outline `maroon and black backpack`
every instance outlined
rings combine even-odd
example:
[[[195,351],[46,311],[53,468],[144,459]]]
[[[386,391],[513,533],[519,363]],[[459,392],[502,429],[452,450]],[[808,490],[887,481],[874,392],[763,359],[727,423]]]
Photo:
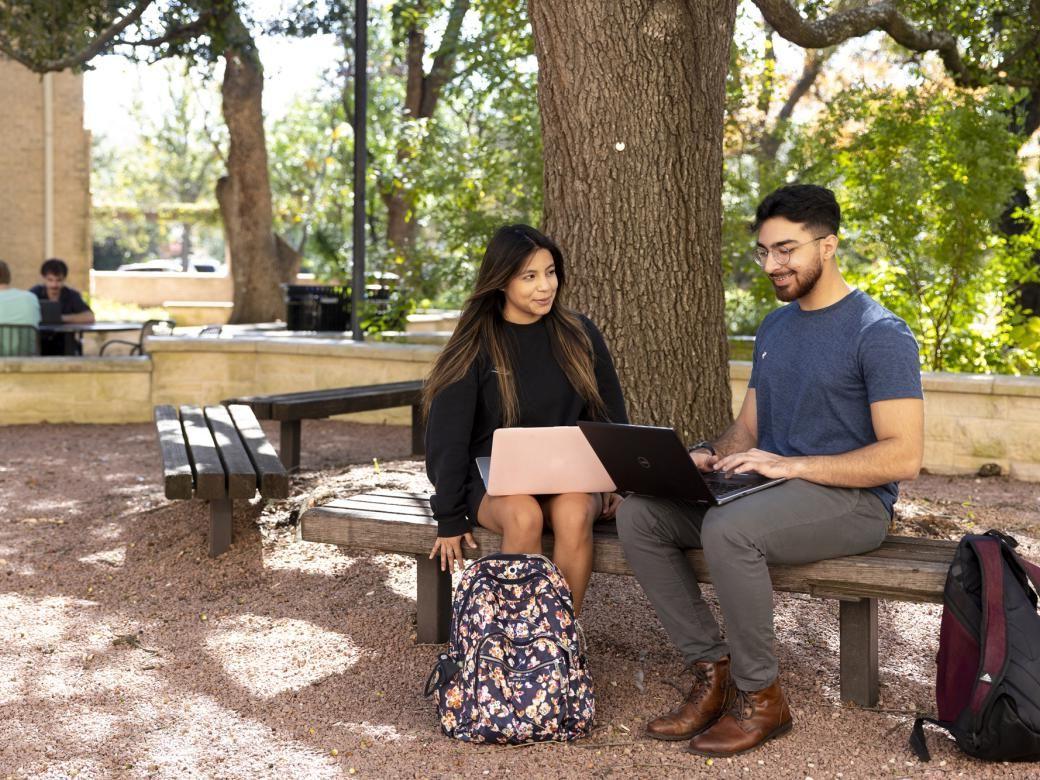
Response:
[[[946,579],[937,663],[937,719],[918,717],[910,737],[910,747],[923,762],[931,759],[924,739],[923,722],[929,722],[948,730],[965,753],[981,759],[1005,761],[1040,760],[1040,615],[1036,612],[1040,590],[1040,568],[1019,556],[1014,550],[1018,541],[992,529],[983,535],[965,535],[959,543]]]

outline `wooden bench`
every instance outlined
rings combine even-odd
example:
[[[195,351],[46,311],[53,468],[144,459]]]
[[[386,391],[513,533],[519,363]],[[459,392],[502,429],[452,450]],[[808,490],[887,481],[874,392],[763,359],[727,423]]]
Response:
[[[840,678],[841,698],[866,707],[878,704],[878,622],[877,603],[879,599],[941,603],[946,574],[957,543],[948,541],[889,536],[879,549],[868,553],[795,566],[770,566],[773,590],[839,600]],[[306,541],[335,544],[345,547],[414,555],[417,562],[417,641],[436,644],[447,640],[450,616],[451,578],[428,556],[437,534],[426,494],[383,491],[350,497],[306,510],[300,518],[300,537]],[[615,574],[632,575],[612,522],[595,525],[593,571]],[[479,550],[463,549],[467,557],[474,558],[499,550],[500,537],[480,528],[474,530]],[[687,553],[700,582],[712,582],[701,550],[695,549]],[[552,536],[545,536],[546,554],[551,554]]]
[[[209,555],[216,558],[231,545],[232,519],[232,502],[237,499],[252,499],[258,490],[263,498],[286,498],[289,493],[288,475],[250,408],[242,405],[197,407],[181,406],[178,412],[172,405],[155,406],[154,415],[162,456],[165,496],[169,499],[206,499],[210,506]]]
[[[223,404],[243,404],[250,407],[259,420],[280,420],[280,448],[283,465],[291,471],[299,470],[301,441],[301,421],[305,419],[321,419],[336,415],[408,406],[412,406],[412,454],[424,455],[425,428],[421,408],[422,379],[399,382],[261,396],[252,396],[226,400]]]

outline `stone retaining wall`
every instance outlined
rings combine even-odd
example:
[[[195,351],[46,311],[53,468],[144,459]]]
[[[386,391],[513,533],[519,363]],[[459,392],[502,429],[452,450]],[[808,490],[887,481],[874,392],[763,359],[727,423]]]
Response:
[[[150,420],[153,404],[209,404],[230,397],[416,379],[424,377],[440,345],[367,342],[358,345],[347,338],[306,338],[287,335],[205,339],[189,337],[154,337],[148,341],[149,356],[136,358],[0,358],[0,424],[43,422],[138,422]],[[930,373],[922,374],[926,398],[926,469],[935,473],[972,473],[985,463],[996,463],[1017,479],[1040,482],[1040,378]],[[734,413],[739,409],[750,373],[750,361],[730,362]],[[353,419],[403,425],[410,421],[409,409],[367,412]]]
[[[121,423],[151,420],[152,363],[148,357],[57,357],[53,358],[0,358],[0,425],[27,423]]]

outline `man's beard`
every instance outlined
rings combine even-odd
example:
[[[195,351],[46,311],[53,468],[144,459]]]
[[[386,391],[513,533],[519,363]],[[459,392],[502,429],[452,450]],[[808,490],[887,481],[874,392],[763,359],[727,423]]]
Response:
[[[822,275],[823,262],[818,252],[816,265],[803,271],[794,273],[794,282],[781,289],[774,286],[774,291],[778,299],[783,302],[789,302],[803,297],[812,291]]]

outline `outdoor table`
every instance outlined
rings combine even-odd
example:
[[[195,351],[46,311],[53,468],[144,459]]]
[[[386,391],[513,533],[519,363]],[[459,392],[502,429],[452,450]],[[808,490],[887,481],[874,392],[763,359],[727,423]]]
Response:
[[[97,321],[92,323],[70,323],[42,324],[38,327],[41,336],[48,334],[64,334],[64,340],[63,355],[77,355],[77,345],[80,341],[84,332],[111,332],[140,331],[144,324],[143,322],[116,321]]]

